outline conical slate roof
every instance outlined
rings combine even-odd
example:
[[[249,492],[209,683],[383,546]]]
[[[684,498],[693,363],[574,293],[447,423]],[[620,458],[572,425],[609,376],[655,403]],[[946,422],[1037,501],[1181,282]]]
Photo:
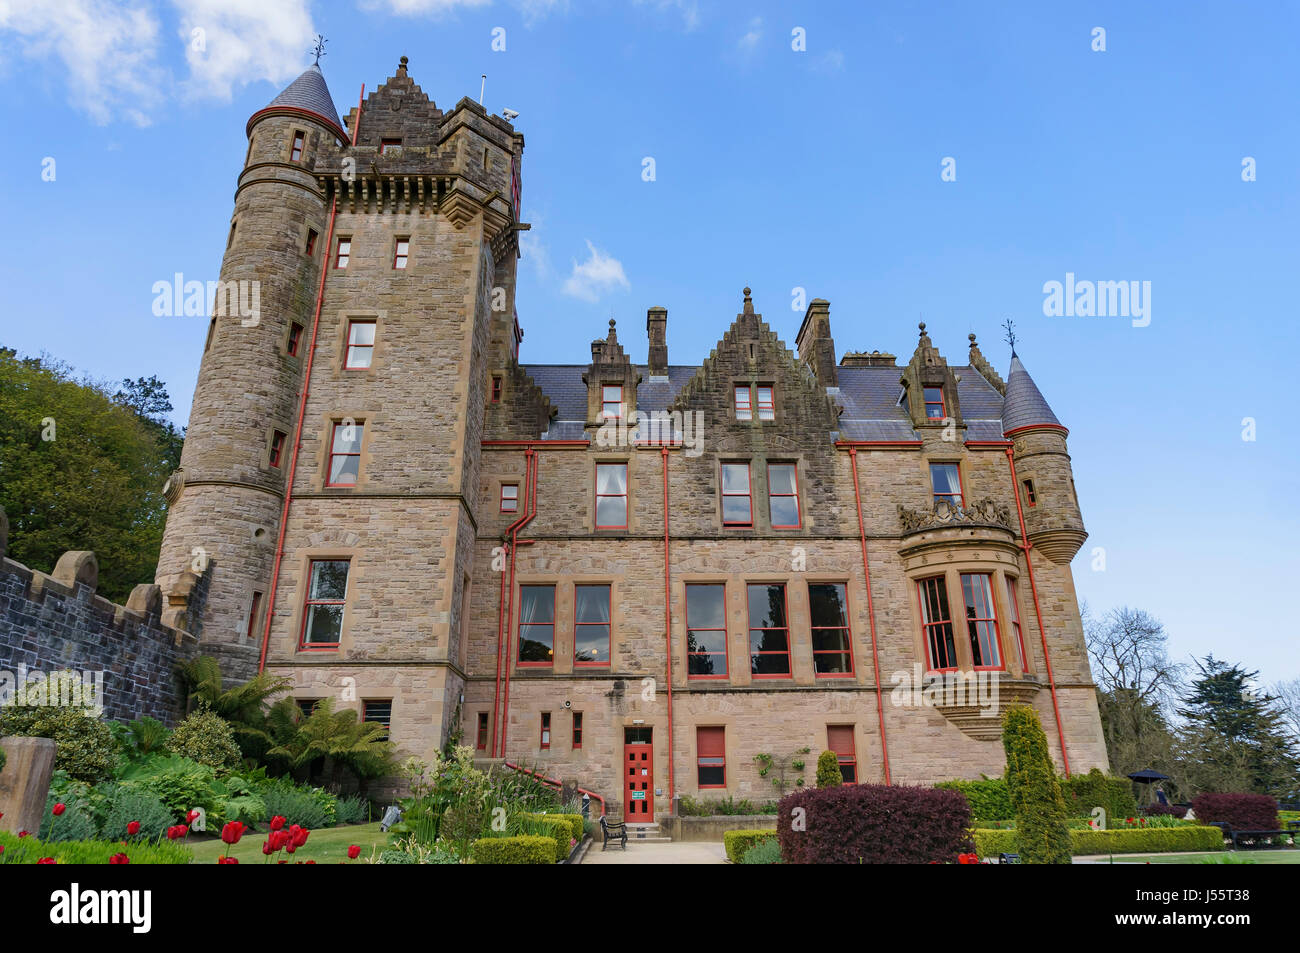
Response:
[[[266,108],[283,107],[291,107],[303,110],[326,120],[338,129],[343,129],[338,112],[333,102],[324,77],[318,64],[313,64],[275,98]]]
[[[1062,426],[1018,357],[1013,353],[1006,388],[1002,417],[1004,433],[1009,433],[1019,428],[1036,425]]]

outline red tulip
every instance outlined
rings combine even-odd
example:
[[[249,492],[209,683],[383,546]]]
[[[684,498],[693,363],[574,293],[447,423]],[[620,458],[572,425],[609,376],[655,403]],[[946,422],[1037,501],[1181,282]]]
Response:
[[[198,810],[190,810],[186,816],[186,825],[192,824],[200,815]]]
[[[233,845],[239,842],[246,828],[242,822],[235,821],[231,821],[224,826],[221,835],[222,841],[228,845]]]
[[[270,820],[270,831],[279,831],[286,824],[286,818],[282,816],[276,815]]]
[[[110,856],[109,864],[128,864],[130,863],[128,855],[124,853],[118,853]]]
[[[20,838],[24,838],[29,836],[29,831],[23,830],[16,835]]]
[[[37,863],[40,864],[57,864],[57,861],[52,857],[46,857],[38,860]]]
[[[263,854],[268,857],[275,852],[275,850],[270,839],[269,839],[264,842],[262,849]]]
[[[310,832],[309,830],[300,827],[297,832],[293,834],[291,841],[295,847],[301,847],[307,842]]]
[[[5,849],[3,845],[0,845],[0,855],[2,855]]]
[[[136,821],[128,822],[127,829],[128,835],[133,836],[139,833],[141,827],[140,823]]]
[[[66,805],[60,802],[53,805],[52,812],[55,817],[60,816],[66,811]]]
[[[169,826],[166,832],[167,839],[174,840],[184,838],[187,834],[189,829],[184,825]]]
[[[305,862],[308,865],[312,865],[316,864],[316,860],[309,860]]]
[[[361,851],[360,845],[349,845],[347,852],[348,859],[354,860],[358,858]]]
[[[218,864],[238,864],[239,862],[237,858],[226,856],[220,856],[217,861]]]

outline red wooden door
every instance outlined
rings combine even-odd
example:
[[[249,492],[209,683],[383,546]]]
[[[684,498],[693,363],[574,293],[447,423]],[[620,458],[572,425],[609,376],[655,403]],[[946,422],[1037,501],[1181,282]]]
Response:
[[[653,820],[654,806],[653,765],[653,746],[649,743],[630,743],[624,745],[624,786],[625,822],[647,823]]]

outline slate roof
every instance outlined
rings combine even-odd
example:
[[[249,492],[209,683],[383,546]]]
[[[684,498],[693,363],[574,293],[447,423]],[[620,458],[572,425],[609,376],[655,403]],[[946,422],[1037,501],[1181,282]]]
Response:
[[[874,441],[919,441],[905,407],[899,405],[901,366],[842,366],[837,368],[839,383],[838,401],[846,408],[840,418],[840,437],[849,440]],[[1018,360],[1013,358],[1007,400],[972,366],[953,366],[959,377],[958,394],[969,441],[1001,441],[1004,431],[1030,423],[1057,423],[1056,418]],[[587,387],[581,379],[589,365],[538,365],[524,365],[524,369],[557,409],[546,436],[553,441],[583,439],[587,407]],[[666,409],[697,372],[698,366],[670,365],[666,378],[651,378],[645,365],[635,366],[642,378],[637,390],[637,409],[645,412]]]
[[[338,112],[333,102],[325,80],[318,64],[313,64],[269,103],[267,108],[279,106],[286,106],[298,108],[325,119],[338,128],[343,129]]]

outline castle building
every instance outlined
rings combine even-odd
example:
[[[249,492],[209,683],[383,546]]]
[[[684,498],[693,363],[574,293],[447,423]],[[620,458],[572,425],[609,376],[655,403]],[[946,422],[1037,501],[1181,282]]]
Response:
[[[503,759],[577,782],[633,821],[653,821],[680,795],[768,799],[833,749],[846,779],[914,783],[1002,772],[999,714],[1012,703],[1036,706],[1058,765],[1076,773],[1108,764],[1069,563],[1085,539],[1063,428],[1017,356],[1004,383],[971,339],[965,363],[950,365],[924,330],[906,363],[882,352],[836,354],[827,301],[811,301],[790,351],[744,293],[740,311],[702,364],[669,363],[666,309],[647,309],[649,352],[643,364],[624,353],[613,321],[581,364],[520,364],[521,331],[515,305],[523,135],[467,98],[445,113],[409,78],[405,56],[395,74],[341,121],[319,67],[312,66],[247,123],[249,148],[236,193],[221,281],[260,281],[260,317],[214,316],[208,333],[181,467],[167,486],[170,510],[157,578],[170,603],[235,679],[266,669],[289,677],[303,706],[323,697],[386,725],[402,753],[426,756],[457,735],[484,759]],[[196,570],[208,573],[206,599],[186,607]]]

